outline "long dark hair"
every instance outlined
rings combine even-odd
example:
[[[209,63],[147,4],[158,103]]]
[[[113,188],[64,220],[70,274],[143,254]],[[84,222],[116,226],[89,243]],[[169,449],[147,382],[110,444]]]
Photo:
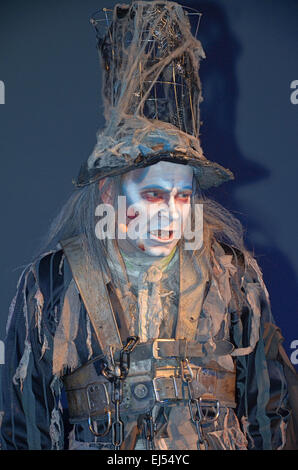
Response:
[[[118,176],[105,178],[103,184],[93,183],[82,188],[76,189],[62,208],[52,223],[46,237],[43,240],[40,253],[56,248],[59,241],[82,234],[84,235],[87,243],[87,248],[90,259],[95,265],[106,266],[109,253],[106,240],[101,240],[96,237],[95,230],[95,226],[97,222],[95,215],[96,208],[99,204],[107,202],[104,196],[108,193],[110,202],[116,209],[117,205],[117,198],[120,194],[121,182],[121,177]],[[227,244],[241,251],[244,255],[248,253],[244,245],[242,224],[233,214],[217,202],[209,198],[207,199],[196,184],[192,200],[192,204],[196,203],[203,204],[203,219],[204,223],[203,242],[202,250],[210,251],[213,240]],[[116,240],[112,243],[117,243]]]

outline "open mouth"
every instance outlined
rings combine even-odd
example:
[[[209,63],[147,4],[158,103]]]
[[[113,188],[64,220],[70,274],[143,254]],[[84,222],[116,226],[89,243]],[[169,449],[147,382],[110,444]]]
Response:
[[[173,238],[173,230],[154,230],[150,232],[150,237],[154,239],[156,239],[160,241],[171,241]]]

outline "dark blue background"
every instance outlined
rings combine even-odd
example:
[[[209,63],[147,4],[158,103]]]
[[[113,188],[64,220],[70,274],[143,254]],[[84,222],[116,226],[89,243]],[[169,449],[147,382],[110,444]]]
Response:
[[[290,83],[298,78],[298,0],[216,0],[208,1],[188,0],[180,2],[202,12],[199,36],[208,58],[201,63],[201,77],[205,101],[202,105],[202,143],[207,157],[224,165],[234,172],[236,180],[210,192],[210,196],[216,198],[240,218],[245,227],[247,245],[254,253],[262,269],[271,298],[273,313],[284,334],[287,353],[291,355],[290,343],[298,338],[297,295],[298,254],[297,245],[298,106],[290,102]],[[97,0],[25,0],[2,0],[0,4],[0,78],[6,85],[6,104],[0,105],[1,211],[1,312],[0,339],[4,338],[5,324],[9,305],[22,266],[29,262],[52,218],[72,191],[72,178],[76,176],[81,163],[91,152],[95,143],[95,133],[103,123],[103,111],[100,97],[101,83],[94,32],[88,20],[94,11],[104,6],[112,8],[116,2]]]

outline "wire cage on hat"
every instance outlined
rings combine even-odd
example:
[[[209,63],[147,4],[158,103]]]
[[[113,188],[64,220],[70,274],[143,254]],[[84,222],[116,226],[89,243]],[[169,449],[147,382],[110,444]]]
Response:
[[[104,77],[103,94],[106,101],[104,108],[115,107],[121,96],[123,81],[127,85],[128,77],[122,72],[127,64],[133,59],[135,67],[134,72],[129,75],[131,95],[125,98],[130,98],[125,109],[126,114],[144,116],[150,119],[156,119],[173,124],[180,130],[197,137],[199,133],[199,104],[202,99],[201,92],[201,86],[197,70],[199,59],[205,57],[201,44],[197,39],[200,21],[202,14],[194,9],[183,7],[174,2],[153,1],[155,2],[134,2],[130,5],[117,5],[114,10],[106,8],[94,13],[90,21],[96,30],[99,51],[103,61]],[[195,33],[191,36],[194,48],[182,50],[177,54],[183,43],[189,39],[190,31],[189,18],[195,18]],[[136,19],[139,14],[141,21]],[[138,52],[135,56],[132,51]]]
[[[134,1],[129,5],[116,5],[112,11],[106,8],[92,15],[91,22],[96,31],[98,48],[103,67],[103,86],[102,95],[104,106],[105,128],[97,133],[97,143],[86,163],[82,165],[76,185],[83,186],[105,177],[118,175],[134,169],[151,165],[163,160],[192,165],[201,188],[205,189],[233,178],[232,172],[218,164],[207,160],[203,153],[199,139],[200,125],[200,103],[202,99],[201,84],[198,71],[201,59],[206,55],[197,37],[201,17],[201,13],[185,8],[175,2],[163,0],[147,1]],[[192,34],[190,20],[196,18],[195,35]]]

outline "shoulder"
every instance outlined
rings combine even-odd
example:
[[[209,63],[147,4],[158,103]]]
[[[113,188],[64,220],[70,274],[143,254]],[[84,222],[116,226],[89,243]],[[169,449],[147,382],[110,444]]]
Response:
[[[248,250],[244,248],[240,249],[228,244],[221,242],[217,242],[224,251],[225,255],[232,256],[231,261],[237,269],[241,275],[241,276],[245,278],[246,282],[259,283],[262,287],[262,288],[266,289],[263,279],[263,274],[261,268],[258,263],[255,257]]]
[[[31,270],[34,275],[37,284],[39,288],[45,297],[49,297],[54,292],[60,290],[64,283],[65,273],[65,257],[63,251],[59,246],[57,249],[52,251],[41,254],[31,265]]]
[[[216,241],[212,246],[214,260],[224,271],[228,270],[231,288],[233,286],[233,291],[237,291],[238,298],[250,298],[254,297],[256,302],[262,306],[270,304],[269,294],[263,279],[263,273],[255,257],[249,251],[244,248],[240,249],[226,243]]]
[[[26,311],[27,321],[35,321],[36,312],[43,311],[43,317],[47,316],[51,316],[55,307],[61,300],[64,294],[66,281],[65,276],[65,265],[63,252],[59,246],[57,249],[43,253],[34,259],[31,263],[26,266],[21,275],[18,282],[15,296],[10,307],[7,325],[7,329],[9,328],[14,312]]]
[[[64,278],[64,255],[62,250],[60,247],[54,250],[42,253],[26,266],[19,279],[17,286],[17,293],[21,291],[27,296],[31,296],[33,291],[40,290],[45,297],[49,297],[51,291],[61,285]]]
[[[243,305],[250,306],[255,316],[262,318],[262,322],[273,322],[274,320],[272,314],[270,296],[263,278],[263,274],[261,268],[252,253],[245,249],[241,250],[226,244],[221,244],[226,254],[234,256],[232,262],[236,269],[234,277],[230,283],[234,294],[237,294],[238,299],[242,299]]]

